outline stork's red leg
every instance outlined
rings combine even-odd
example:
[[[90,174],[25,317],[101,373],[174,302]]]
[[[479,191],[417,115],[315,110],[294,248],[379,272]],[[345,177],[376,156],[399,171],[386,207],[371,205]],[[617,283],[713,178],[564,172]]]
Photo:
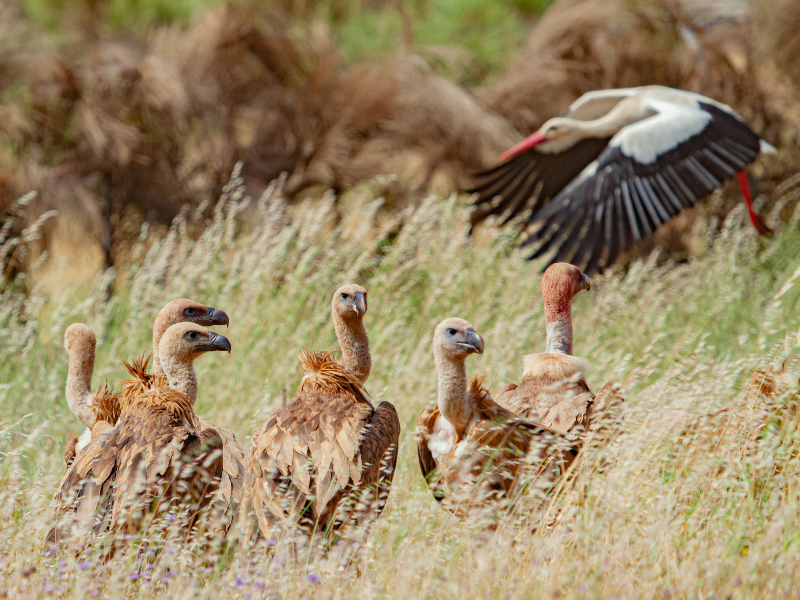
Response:
[[[766,225],[764,217],[753,210],[752,201],[749,185],[748,175],[746,170],[737,173],[737,179],[746,202],[751,222],[761,236],[770,236],[773,234],[773,230]]]

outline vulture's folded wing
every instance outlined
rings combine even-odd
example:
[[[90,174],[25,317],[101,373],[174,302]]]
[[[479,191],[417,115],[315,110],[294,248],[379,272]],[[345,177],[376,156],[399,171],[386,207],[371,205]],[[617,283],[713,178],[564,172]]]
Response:
[[[435,499],[440,502],[444,499],[444,491],[441,486],[436,480],[437,464],[429,448],[429,440],[434,434],[435,425],[439,415],[438,409],[425,409],[417,417],[415,435],[417,447],[419,464],[421,473],[431,490]]]

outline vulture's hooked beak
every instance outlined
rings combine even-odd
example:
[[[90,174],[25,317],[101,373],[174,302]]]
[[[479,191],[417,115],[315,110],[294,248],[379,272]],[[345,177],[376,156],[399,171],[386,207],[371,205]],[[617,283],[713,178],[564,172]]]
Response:
[[[586,274],[582,273],[581,274],[581,283],[579,287],[579,290],[584,290],[584,289],[588,291],[590,290],[590,282],[589,278]]]
[[[229,340],[225,337],[215,333],[209,331],[209,342],[210,346],[209,350],[214,351],[227,351],[229,354],[231,351],[231,344]]]
[[[465,342],[458,342],[458,345],[466,348],[470,353],[474,352],[482,355],[484,348],[484,342],[482,337],[472,329],[467,329],[466,333]]]
[[[222,310],[207,306],[206,309],[207,317],[205,321],[199,324],[206,326],[224,325],[228,328],[229,322],[229,316]]]
[[[354,304],[353,302],[353,307],[356,313],[362,316],[366,313],[367,309],[367,300],[365,295],[360,292],[356,292],[353,296]]]

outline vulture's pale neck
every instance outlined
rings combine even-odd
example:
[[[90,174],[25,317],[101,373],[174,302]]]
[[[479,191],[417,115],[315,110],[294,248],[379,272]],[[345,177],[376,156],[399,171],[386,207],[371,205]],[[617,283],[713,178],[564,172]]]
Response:
[[[164,373],[159,356],[159,346],[161,339],[168,328],[169,324],[166,320],[161,319],[159,314],[156,319],[153,329],[153,336],[152,340],[153,348],[153,361],[151,371],[152,374],[157,375]]]
[[[69,353],[67,382],[65,395],[70,409],[83,424],[90,428],[94,425],[96,418],[95,410],[92,405],[94,397],[91,387],[91,383],[95,360],[95,347],[88,341],[76,343],[71,346]]]
[[[571,312],[571,295],[563,290],[543,290],[546,326],[547,346],[547,352],[558,352],[571,355],[573,351],[573,328]]]
[[[359,376],[362,384],[366,382],[370,374],[372,363],[369,347],[369,340],[363,323],[363,319],[359,317],[344,318],[337,312],[333,310],[333,321],[337,339],[342,351],[342,365],[349,371]]]
[[[193,362],[184,358],[171,355],[166,355],[162,357],[161,366],[163,369],[163,373],[168,379],[170,388],[180,392],[189,397],[193,403],[197,400],[197,378],[193,366]]]
[[[438,393],[437,406],[442,416],[453,425],[460,438],[472,419],[474,410],[469,401],[467,391],[467,375],[465,361],[465,357],[455,358],[443,355],[436,347],[434,353],[438,376]]]

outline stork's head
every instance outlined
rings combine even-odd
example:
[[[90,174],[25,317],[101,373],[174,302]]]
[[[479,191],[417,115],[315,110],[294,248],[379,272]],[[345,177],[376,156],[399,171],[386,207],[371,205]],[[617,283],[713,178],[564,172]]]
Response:
[[[482,354],[484,349],[484,340],[475,330],[471,323],[463,319],[457,318],[449,318],[442,321],[437,327],[434,334],[434,354],[437,361],[443,359],[451,361],[459,361],[474,353]]]
[[[178,299],[172,301],[163,307],[156,317],[153,330],[154,339],[157,343],[170,326],[183,322],[192,323],[206,327],[220,325],[229,325],[229,317],[225,312],[189,299]]]
[[[542,291],[545,310],[545,316],[548,321],[557,314],[569,313],[572,298],[581,290],[590,290],[590,282],[588,276],[583,273],[575,266],[568,263],[556,263],[547,268],[542,279]]]
[[[348,284],[337,289],[332,298],[332,310],[334,314],[341,318],[346,320],[363,318],[367,310],[367,293],[366,289],[356,284]]]
[[[94,334],[90,328],[84,324],[80,323],[76,323],[69,326],[65,332],[64,341],[65,348],[69,354],[76,353],[82,356],[94,356],[96,345],[96,339]]]
[[[514,157],[542,144],[541,152],[558,152],[573,145],[584,136],[580,121],[567,117],[556,117],[546,121],[541,128],[501,155],[500,160],[507,160]]]
[[[231,347],[229,340],[225,337],[209,331],[196,323],[182,322],[170,326],[162,337],[159,346],[159,354],[162,358],[162,364],[167,357],[178,361],[191,363],[201,354],[212,351],[225,351],[230,353]]]

